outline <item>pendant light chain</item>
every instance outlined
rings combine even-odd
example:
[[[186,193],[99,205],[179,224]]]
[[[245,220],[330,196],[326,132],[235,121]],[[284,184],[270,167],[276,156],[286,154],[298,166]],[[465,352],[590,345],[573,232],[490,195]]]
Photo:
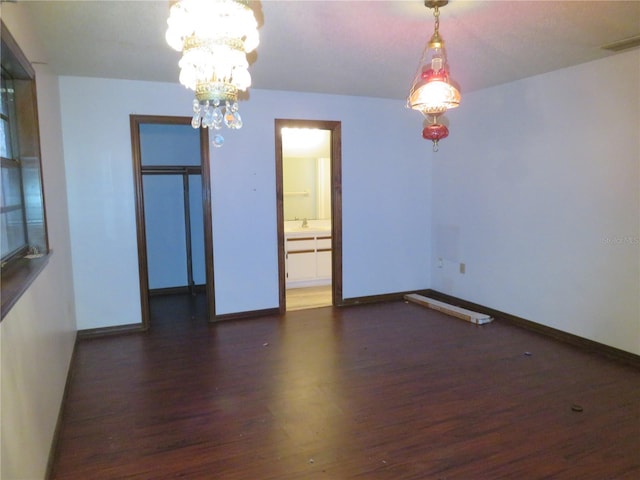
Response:
[[[458,89],[450,80],[444,42],[439,33],[440,18],[440,7],[446,5],[449,0],[424,0],[425,6],[433,10],[434,20],[434,30],[422,53],[415,78],[411,86],[409,96],[407,100],[407,107],[420,112],[426,119],[423,123],[422,138],[433,141],[433,151],[438,152],[438,142],[450,135],[447,126],[439,122],[440,116],[450,109],[458,107],[460,103],[460,93]]]
[[[422,71],[422,67],[426,60],[427,54],[430,49],[430,44],[431,43],[427,42],[424,47],[419,61],[416,70],[414,77],[414,81],[410,89],[410,93],[407,102],[407,107],[411,108],[410,107],[410,102],[409,100],[414,92],[415,88],[417,84],[416,80],[420,78]],[[437,5],[433,7],[434,11],[435,23],[434,30],[434,34],[439,34],[439,17],[440,13]]]

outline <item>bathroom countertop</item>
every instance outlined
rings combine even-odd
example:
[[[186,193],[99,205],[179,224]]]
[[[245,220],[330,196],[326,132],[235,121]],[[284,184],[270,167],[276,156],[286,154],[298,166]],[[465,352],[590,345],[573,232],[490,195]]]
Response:
[[[311,226],[309,227],[303,227],[287,228],[284,230],[285,236],[290,237],[322,236],[331,235],[331,228],[325,227],[315,227]]]

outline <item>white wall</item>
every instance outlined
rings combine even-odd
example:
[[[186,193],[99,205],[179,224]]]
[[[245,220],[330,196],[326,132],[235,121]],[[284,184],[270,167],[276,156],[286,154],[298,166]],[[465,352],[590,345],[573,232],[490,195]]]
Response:
[[[433,213],[432,288],[453,295],[640,355],[640,50],[635,50],[608,58],[466,95],[460,108],[450,113],[452,135],[441,147],[433,166]],[[459,274],[459,262],[466,263],[466,275]],[[444,258],[444,268],[438,268],[438,257]]]
[[[274,139],[274,118],[337,120],[342,121],[343,291],[345,298],[382,294],[423,288],[429,285],[430,146],[421,138],[421,116],[404,108],[404,102],[370,98],[253,90],[250,101],[240,105],[245,125],[235,136],[243,135],[246,141],[229,140],[222,149],[230,158],[212,163],[213,189],[213,206],[217,304],[222,313],[247,309],[277,307],[277,265]],[[247,258],[230,255],[234,251],[243,252]],[[225,184],[225,179],[233,179],[231,185]],[[243,285],[252,286],[249,294]]]
[[[212,193],[216,308],[218,315],[278,307],[274,118],[291,118],[342,121],[344,297],[348,298],[429,288],[430,147],[421,137],[421,116],[404,108],[403,102],[368,98],[252,90],[249,101],[240,102],[244,125],[240,131],[224,131],[226,142],[221,149],[212,149]],[[140,308],[129,118],[130,113],[187,116],[191,113],[192,94],[179,85],[63,76],[60,82],[76,291],[78,327],[84,329],[140,322]],[[86,120],[98,114],[96,122]]]
[[[60,123],[58,79],[42,65],[35,65],[36,72],[43,172],[49,239],[53,254],[47,266],[9,312],[0,325],[1,375],[1,427],[0,478],[8,480],[44,478],[49,453],[57,420],[76,334],[74,303],[64,167]],[[30,33],[34,31],[20,5],[2,3],[2,19],[30,61],[45,61],[35,40]]]

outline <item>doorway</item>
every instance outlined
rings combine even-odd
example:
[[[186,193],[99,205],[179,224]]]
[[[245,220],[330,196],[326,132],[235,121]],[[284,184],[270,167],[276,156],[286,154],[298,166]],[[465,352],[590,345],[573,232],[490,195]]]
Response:
[[[148,329],[151,323],[150,306],[150,297],[160,295],[187,295],[195,300],[197,296],[206,296],[207,318],[212,319],[215,313],[213,275],[213,247],[212,242],[208,134],[205,129],[193,130],[190,117],[177,117],[130,115],[135,183],[139,270],[143,328]]]
[[[324,306],[338,306],[343,304],[342,283],[342,226],[341,175],[341,122],[334,121],[275,119],[277,218],[279,282],[279,313],[291,310]]]

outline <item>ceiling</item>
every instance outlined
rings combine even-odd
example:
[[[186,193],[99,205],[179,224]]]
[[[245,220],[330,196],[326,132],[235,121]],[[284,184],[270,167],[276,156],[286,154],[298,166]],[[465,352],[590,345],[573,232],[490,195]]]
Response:
[[[253,88],[354,95],[398,99],[405,98],[416,71],[425,44],[433,31],[433,14],[420,0],[371,1],[291,1],[264,0],[252,3],[260,25],[260,46],[250,59]],[[640,1],[564,1],[550,0],[474,1],[453,0],[441,10],[440,32],[446,42],[452,77],[465,93],[597,59],[614,53],[600,48],[605,44],[640,35]],[[177,82],[179,53],[169,48],[164,39],[169,0],[33,1],[18,0],[30,13],[40,34],[47,59],[33,59],[47,62],[57,74],[65,75],[170,82]]]

